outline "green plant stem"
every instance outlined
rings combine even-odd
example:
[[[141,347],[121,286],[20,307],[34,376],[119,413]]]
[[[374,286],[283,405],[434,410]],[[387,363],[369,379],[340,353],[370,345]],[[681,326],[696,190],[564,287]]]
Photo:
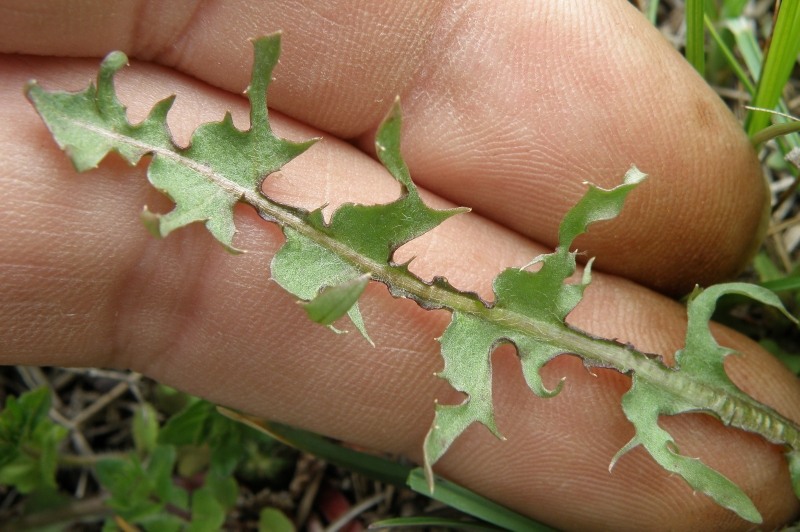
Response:
[[[800,121],[793,121],[790,122],[774,124],[766,127],[758,131],[751,139],[751,142],[755,148],[762,143],[781,136],[800,131]]]
[[[646,7],[645,12],[647,18],[651,24],[655,25],[657,21],[658,8],[661,0],[648,0]]]

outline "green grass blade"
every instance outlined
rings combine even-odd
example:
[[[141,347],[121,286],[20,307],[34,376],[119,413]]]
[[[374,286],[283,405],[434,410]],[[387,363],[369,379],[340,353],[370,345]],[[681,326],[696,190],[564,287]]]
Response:
[[[716,29],[714,24],[708,16],[704,16],[705,25],[712,39],[716,44],[720,52],[722,53],[731,69],[748,92],[752,95],[755,91],[755,85],[743,67],[725,41]]]
[[[800,274],[796,274],[777,279],[767,281],[760,283],[762,287],[766,288],[774,292],[780,292],[800,290]]]
[[[288,445],[321,458],[329,463],[347,468],[370,478],[398,486],[409,486],[416,491],[484,521],[509,530],[550,531],[548,527],[505,508],[467,489],[437,477],[435,495],[430,493],[421,468],[412,468],[387,459],[343,447],[317,434],[278,423],[266,421],[221,407],[217,407],[218,411],[225,416],[243,423]],[[477,530],[487,530],[486,526]]]
[[[759,79],[761,75],[761,71],[763,60],[763,56],[754,32],[751,20],[746,18],[727,19],[724,25],[733,35],[737,48],[749,72],[752,79]],[[754,96],[756,89],[753,84],[753,89],[748,89]]]
[[[430,492],[423,468],[415,468],[408,477],[408,485],[415,491],[432,498],[477,518],[507,530],[525,532],[548,532],[553,530],[548,526],[516,513],[469,490],[453,483],[437,477],[435,481],[435,492]]]
[[[751,22],[747,18],[728,19],[724,25],[733,35],[736,45],[749,72],[749,77],[736,71],[736,66],[731,65],[745,87],[755,100],[757,88],[750,79],[760,79],[762,72],[762,65],[764,58],[762,54]],[[786,134],[792,131],[770,130],[763,129],[750,136],[755,146],[778,135],[784,135],[779,141],[780,149],[785,156],[792,148],[800,146],[800,137],[796,134]],[[754,110],[749,113],[748,120],[755,114],[762,115],[765,124],[769,122],[770,116],[774,116],[777,122],[786,119],[761,111]],[[778,111],[788,115],[788,108],[783,100],[778,100]]]
[[[439,529],[464,531],[469,532],[494,532],[501,530],[496,527],[474,522],[469,522],[453,519],[434,517],[421,516],[419,517],[404,517],[388,519],[383,520],[370,524],[368,530],[387,530],[397,528],[405,529],[417,527],[435,527]]]
[[[648,0],[645,10],[645,15],[651,24],[655,25],[657,22],[657,14],[660,0]]]
[[[702,77],[705,73],[704,4],[705,0],[686,0],[685,4],[686,20],[686,41],[685,54],[686,58],[689,62]]]
[[[794,1],[783,1],[780,6],[770,46],[758,84],[753,103],[755,107],[771,109],[775,108],[779,101],[783,90],[800,51],[800,2]],[[769,124],[770,118],[767,113],[751,113],[748,117],[746,128],[748,135],[752,136]]]
[[[314,455],[330,463],[341,466],[373,479],[397,486],[404,486],[412,468],[394,461],[346,448],[331,441],[317,434],[274,422],[266,421],[221,407],[216,408],[222,415],[243,423],[280,441],[285,444],[300,450]]]
[[[749,0],[726,0],[722,2],[721,13],[722,18],[730,18],[737,17],[741,16]]]

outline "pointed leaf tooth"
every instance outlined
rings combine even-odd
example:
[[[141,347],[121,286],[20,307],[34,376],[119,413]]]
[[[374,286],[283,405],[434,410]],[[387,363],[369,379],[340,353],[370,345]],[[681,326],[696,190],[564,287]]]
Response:
[[[320,139],[314,138],[300,142],[289,141],[278,137],[273,133],[269,120],[267,89],[272,80],[272,73],[278,62],[281,51],[281,32],[250,41],[254,48],[254,64],[252,69],[250,82],[245,92],[250,103],[250,120],[251,126],[249,132],[252,136],[254,145],[259,146],[258,153],[265,157],[269,153],[269,163],[260,168],[259,186],[264,177],[280,168],[285,164],[304,152]]]
[[[578,203],[567,212],[559,228],[559,245],[569,248],[576,237],[585,232],[590,224],[599,221],[612,219],[618,216],[629,193],[646,178],[646,175],[633,166],[626,173],[622,184],[610,189],[604,189],[591,185],[588,190]]]
[[[353,324],[359,332],[369,343],[373,347],[375,347],[375,343],[371,338],[368,333],[358,304],[356,302],[350,309],[347,314]]]
[[[629,452],[633,449],[640,445],[639,439],[635,436],[630,440],[618,450],[612,458],[609,464],[608,468],[609,474],[615,466],[619,459]]]
[[[272,80],[272,73],[275,66],[278,62],[281,51],[281,32],[250,41],[254,48],[254,64],[252,69],[250,82],[245,91],[250,102],[250,111],[251,129],[258,135],[268,137],[272,135],[271,128],[268,121],[267,88]]]
[[[546,343],[533,341],[520,336],[513,341],[517,346],[522,369],[523,375],[529,388],[538,396],[544,398],[548,398],[553,397],[559,394],[563,388],[566,378],[562,377],[554,389],[548,389],[543,383],[540,372],[544,365],[563,352],[562,348],[547,345]]]
[[[464,212],[464,208],[440,210],[429,208],[420,198],[399,150],[401,120],[399,106],[396,101],[390,112],[378,128],[378,148],[379,156],[392,176],[402,185],[403,190],[399,199],[385,205],[366,205],[344,204],[333,213],[328,224],[323,223],[321,215],[308,218],[316,227],[363,257],[381,264],[391,262],[394,251],[404,244],[431,230],[453,215]]]
[[[375,145],[378,158],[403,188],[403,194],[412,193],[416,195],[416,188],[412,181],[407,167],[401,155],[400,148],[400,143],[402,123],[402,115],[399,98],[395,98],[392,106],[380,125],[376,134]]]
[[[140,218],[147,231],[153,236],[157,238],[162,238],[160,227],[160,218],[159,214],[151,212],[146,205],[140,214]]]
[[[118,128],[123,128],[128,125],[125,107],[119,101],[116,94],[114,83],[114,77],[118,71],[129,64],[126,54],[120,51],[113,51],[106,56],[102,62],[98,73],[96,97],[97,107],[101,115],[103,115],[106,121]]]
[[[370,276],[366,274],[336,285],[324,287],[310,302],[304,304],[304,308],[311,319],[316,322],[325,325],[330,325],[342,316],[347,314],[360,297],[370,280]]]
[[[146,118],[143,122],[153,123],[163,127],[166,134],[165,136],[169,136],[169,132],[167,124],[167,120],[168,114],[172,107],[176,99],[176,95],[171,95],[157,102],[152,108]]]

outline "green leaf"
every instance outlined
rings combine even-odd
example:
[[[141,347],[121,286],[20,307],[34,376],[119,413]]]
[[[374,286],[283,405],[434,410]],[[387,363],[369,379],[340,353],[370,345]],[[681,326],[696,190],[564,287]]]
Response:
[[[614,456],[609,467],[610,470],[622,455],[641,444],[661,466],[668,471],[679,474],[693,489],[710,496],[719,504],[734,511],[750,522],[761,523],[761,517],[753,504],[743,491],[725,477],[705,465],[697,459],[680,455],[676,444],[669,434],[658,425],[658,418],[660,414],[670,415],[694,410],[694,405],[684,401],[679,397],[659,389],[634,377],[632,387],[623,398],[623,411],[636,428],[636,436]]]
[[[752,103],[753,107],[772,109],[777,105],[790,74],[800,52],[800,32],[796,30],[800,25],[800,5],[796,2],[781,2],[775,21],[775,26],[771,37],[769,50],[767,54]],[[748,117],[746,127],[748,133],[751,137],[769,123],[769,116],[765,113],[751,113]]]
[[[563,345],[533,337],[520,329],[520,320],[536,323],[540,329],[565,329],[564,319],[580,300],[590,280],[591,261],[585,268],[581,282],[572,285],[565,282],[576,270],[576,253],[570,250],[573,241],[592,223],[613,218],[620,212],[625,199],[632,189],[646,177],[635,168],[626,173],[624,184],[609,191],[592,186],[578,204],[567,213],[559,228],[560,244],[554,253],[538,257],[530,264],[540,264],[540,269],[534,272],[513,268],[506,269],[494,281],[495,302],[492,310],[507,317],[499,320],[483,314],[454,311],[450,325],[440,339],[445,366],[438,375],[448,381],[453,388],[466,394],[466,399],[459,405],[436,405],[436,416],[424,444],[426,473],[432,483],[432,464],[442,456],[457,437],[474,422],[480,422],[501,438],[495,423],[492,402],[491,354],[496,346],[502,343],[510,343],[516,346],[527,384],[538,396],[547,397],[557,394],[561,388],[561,383],[552,391],[543,384],[539,372],[544,365],[557,355],[568,352]]]
[[[761,523],[761,516],[745,493],[728,479],[705,465],[697,459],[680,455],[676,444],[669,434],[658,425],[658,416],[697,411],[696,403],[684,399],[692,393],[689,389],[673,391],[665,390],[634,375],[631,389],[623,396],[623,410],[636,429],[636,436],[612,458],[611,468],[624,453],[641,444],[661,466],[667,470],[681,475],[694,490],[707,494],[722,506],[730,509],[751,522]],[[686,376],[693,376],[697,387],[711,387],[724,391],[727,397],[736,397],[746,400],[747,396],[731,382],[724,370],[724,358],[734,352],[716,343],[709,327],[709,321],[719,298],[727,294],[743,295],[781,310],[791,319],[797,321],[787,313],[779,299],[773,292],[758,286],[742,283],[731,283],[723,285],[715,285],[703,291],[696,290],[688,306],[688,324],[685,347],[676,353],[676,367]],[[736,416],[760,415],[737,407],[731,401],[717,415],[723,423],[730,424]]]
[[[181,446],[201,443],[209,421],[214,409],[213,405],[205,401],[198,400],[191,403],[185,408],[170,418],[159,431],[158,438],[158,443]]]
[[[395,295],[405,295],[396,284],[387,280],[387,269],[396,276],[414,278],[405,265],[393,265],[392,258],[394,251],[402,245],[434,228],[453,215],[467,211],[463,209],[434,210],[428,207],[422,201],[399,151],[400,135],[402,120],[399,105],[396,101],[391,110],[379,127],[375,144],[378,157],[402,187],[401,197],[396,201],[383,205],[363,205],[345,204],[335,211],[329,223],[324,222],[321,208],[309,213],[305,220],[316,231],[302,233],[291,227],[284,227],[286,242],[273,259],[271,269],[273,279],[286,290],[304,301],[313,300],[325,287],[337,287],[335,294],[348,294],[348,298],[341,299],[334,318],[342,315],[346,311],[356,327],[370,343],[357,303],[359,280],[367,276],[386,283]],[[344,309],[352,298],[352,305]]]
[[[364,275],[335,286],[323,288],[315,298],[304,306],[307,313],[312,320],[323,325],[329,325],[348,312],[357,301],[368,284],[369,275]]]
[[[247,446],[250,442],[245,436],[248,429],[218,413],[214,405],[204,400],[197,400],[168,420],[160,432],[158,441],[162,444],[169,444],[180,447],[178,459],[179,469],[183,475],[207,470],[218,478],[226,478],[249,456]],[[251,431],[247,436],[251,438],[265,438]]]
[[[787,453],[787,459],[789,463],[789,468],[792,485],[795,495],[800,499],[800,451],[796,450],[793,450]]]
[[[458,291],[440,276],[427,283],[412,274],[407,265],[394,262],[394,251],[465,209],[433,210],[423,203],[400,153],[401,113],[396,101],[378,129],[375,152],[402,189],[399,199],[383,205],[342,205],[325,221],[320,207],[310,212],[275,201],[261,193],[263,179],[308,148],[312,142],[295,143],[277,138],[269,127],[265,92],[280,49],[278,35],[254,40],[255,60],[249,90],[251,128],[245,132],[234,128],[229,114],[220,122],[198,126],[188,149],[175,146],[165,125],[171,97],[157,104],[143,123],[131,125],[114,93],[113,77],[126,60],[120,53],[110,54],[101,67],[96,86],[75,94],[46,92],[32,81],[26,92],[58,142],[79,170],[91,169],[110,151],[115,151],[133,165],[146,155],[152,156],[147,178],[175,201],[175,209],[163,215],[145,211],[142,217],[148,229],[160,236],[198,220],[227,248],[233,250],[233,205],[239,201],[251,205],[262,218],[280,225],[287,240],[270,263],[273,280],[307,304],[315,318],[326,324],[346,314],[368,340],[357,301],[369,279],[384,283],[394,296],[412,299],[425,309],[446,309],[453,317],[440,339],[445,366],[439,375],[467,397],[460,405],[437,405],[433,424],[424,444],[425,470],[432,483],[432,465],[467,427],[477,421],[499,435],[494,418],[491,383],[491,353],[499,343],[515,345],[526,381],[534,393],[546,398],[559,392],[561,384],[547,388],[539,372],[553,357],[567,353],[580,357],[586,366],[601,366],[632,375],[633,386],[623,400],[623,409],[635,427],[637,437],[617,455],[642,444],[664,468],[682,475],[693,487],[756,523],[760,517],[745,496],[725,478],[695,460],[679,455],[675,443],[657,424],[659,416],[704,411],[735,427],[758,433],[770,441],[785,446],[795,471],[800,439],[800,426],[738,390],[726,376],[721,362],[730,352],[715,343],[707,327],[716,299],[725,293],[738,293],[778,307],[777,297],[760,288],[738,284],[708,289],[690,302],[687,344],[676,357],[678,368],[669,368],[658,358],[611,340],[601,339],[568,326],[564,320],[580,301],[591,278],[591,260],[578,281],[568,281],[577,270],[573,242],[591,223],[616,217],[630,191],[645,177],[633,167],[621,185],[608,191],[590,186],[585,197],[567,214],[559,229],[559,245],[554,252],[535,258],[528,267],[506,269],[493,280],[494,302],[486,303],[475,294]],[[243,455],[239,433],[212,417],[208,405],[195,405],[161,430],[160,443],[197,442],[207,433],[211,449],[210,472],[221,477],[230,473]],[[142,465],[107,466],[110,479],[124,484],[114,468],[127,470],[131,477],[142,476]],[[150,486],[162,497],[181,499],[163,482],[164,466],[153,471],[163,478]],[[122,506],[137,499],[115,501]]]
[[[153,488],[153,492],[164,502],[181,508],[187,508],[186,492],[173,483],[173,472],[177,455],[176,449],[172,446],[162,445],[158,445],[153,451],[145,468],[146,474]]]
[[[226,510],[235,506],[239,493],[239,486],[236,480],[231,476],[221,477],[213,474],[209,474],[206,480],[206,484],[211,491],[215,500]]]
[[[172,478],[176,455],[174,446],[158,445],[154,449],[146,464],[141,461],[138,456],[132,455],[124,459],[108,459],[100,461],[96,467],[97,476],[104,488],[111,494],[106,504],[128,522],[141,524],[148,523],[147,529],[163,528],[175,529],[175,518],[169,517],[165,519],[164,510],[167,505],[181,509],[188,509],[188,493],[173,483]]]
[[[275,508],[264,508],[259,515],[259,532],[293,532],[296,530],[292,522],[279,510]]]
[[[154,449],[157,443],[159,426],[158,419],[158,415],[156,410],[150,403],[143,403],[135,410],[132,425],[132,431],[135,448],[140,455],[147,455]]]
[[[278,138],[272,132],[267,119],[266,89],[280,50],[280,36],[275,35],[255,41],[255,65],[247,93],[251,106],[251,130],[239,131],[228,114],[219,122],[202,125],[193,134],[189,148],[181,148],[172,141],[165,121],[174,98],[170,97],[158,103],[142,123],[133,125],[128,122],[124,108],[115,95],[114,74],[127,63],[127,57],[119,51],[108,55],[101,65],[96,88],[92,86],[80,93],[48,93],[32,81],[25,91],[57,141],[80,172],[94,167],[112,150],[118,153],[133,166],[146,154],[154,156],[147,173],[150,182],[176,202],[175,210],[163,215],[145,211],[143,216],[148,228],[163,237],[174,230],[194,222],[204,222],[209,231],[229,250],[235,251],[232,241],[235,233],[233,207],[240,199],[260,195],[261,184],[264,178],[307,149],[314,141],[295,143]]]
[[[705,0],[686,0],[685,11],[686,38],[685,55],[687,60],[701,76],[705,76],[705,51],[704,16]]]
[[[135,458],[126,459],[109,459],[101,461],[97,464],[95,471],[99,480],[103,486],[111,495],[106,504],[124,518],[133,521],[158,512],[163,508],[163,503],[150,499],[153,488],[140,462]]]
[[[0,413],[0,485],[14,486],[19,492],[27,494],[37,490],[56,487],[55,476],[57,468],[58,447],[68,433],[67,429],[56,424],[48,417],[51,404],[51,391],[45,387],[24,393],[18,398],[9,396],[3,409]]]
[[[225,519],[225,509],[215,497],[212,488],[208,486],[205,486],[193,492],[192,497],[191,509],[192,517],[188,530],[191,532],[213,532],[221,529]]]

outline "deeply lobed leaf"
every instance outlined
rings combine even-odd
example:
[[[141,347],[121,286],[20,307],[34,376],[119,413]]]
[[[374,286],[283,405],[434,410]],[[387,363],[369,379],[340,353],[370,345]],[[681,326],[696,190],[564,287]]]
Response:
[[[185,150],[172,143],[165,119],[173,98],[160,101],[141,124],[130,124],[114,92],[113,75],[128,61],[122,53],[110,53],[99,70],[97,86],[75,94],[45,92],[32,81],[26,92],[57,141],[80,171],[93,168],[112,150],[134,165],[147,153],[153,156],[147,173],[151,183],[174,200],[175,209],[164,215],[144,211],[143,221],[154,234],[161,236],[198,220],[227,248],[234,251],[233,206],[239,201],[252,205],[262,217],[280,224],[287,240],[271,262],[272,279],[304,301],[312,319],[329,326],[346,313],[366,338],[367,334],[357,302],[369,279],[383,282],[395,296],[412,298],[424,308],[444,308],[452,311],[452,321],[440,338],[445,367],[439,375],[467,397],[460,405],[436,405],[435,419],[423,445],[428,482],[433,464],[468,426],[477,421],[499,436],[492,405],[491,353],[499,343],[515,345],[527,384],[542,398],[558,393],[562,385],[549,389],[543,384],[539,370],[552,358],[566,352],[580,356],[586,365],[600,365],[633,375],[632,389],[623,397],[623,409],[636,430],[635,438],[618,453],[611,465],[628,450],[640,444],[667,470],[681,475],[694,488],[755,523],[760,520],[757,510],[736,485],[696,460],[680,455],[670,435],[658,426],[658,416],[704,411],[731,425],[761,434],[772,442],[785,445],[795,490],[800,495],[800,427],[737,389],[726,376],[722,361],[730,352],[715,342],[707,326],[717,298],[726,293],[739,293],[782,309],[780,302],[770,292],[748,285],[734,284],[708,289],[690,302],[686,347],[676,355],[678,369],[667,368],[660,360],[613,341],[599,339],[568,327],[564,320],[579,302],[591,278],[591,260],[577,283],[567,282],[577,270],[573,240],[595,222],[616,217],[630,191],[645,177],[633,167],[621,185],[608,191],[590,186],[586,195],[565,217],[559,229],[559,245],[555,252],[535,258],[536,271],[510,268],[498,274],[493,284],[495,300],[490,306],[473,294],[459,292],[440,277],[427,284],[410,273],[406,265],[393,263],[394,251],[464,209],[434,210],[423,203],[399,151],[401,116],[397,102],[378,130],[375,152],[402,187],[401,197],[387,205],[342,205],[326,223],[320,208],[310,212],[275,202],[261,193],[262,180],[314,143],[296,143],[277,138],[270,130],[265,93],[279,53],[280,38],[276,35],[254,41],[255,55],[253,72],[247,93],[250,103],[251,128],[243,132],[234,127],[229,114],[222,121],[200,126]],[[227,461],[221,460],[219,470],[228,470]]]
[[[730,480],[703,464],[700,460],[680,455],[676,444],[669,434],[658,425],[659,415],[675,415],[699,410],[696,404],[683,398],[696,393],[687,388],[689,383],[698,383],[724,391],[727,397],[736,397],[747,400],[748,396],[734,385],[725,372],[723,360],[734,352],[718,344],[711,333],[709,323],[718,299],[727,294],[743,295],[767,305],[780,309],[792,320],[797,320],[786,312],[779,298],[772,292],[756,285],[741,283],[730,283],[713,286],[705,290],[697,290],[688,304],[688,324],[684,348],[675,353],[676,368],[688,377],[686,394],[677,394],[647,382],[634,373],[632,387],[622,398],[623,411],[636,429],[635,437],[612,458],[610,469],[622,455],[639,445],[643,446],[664,469],[681,475],[694,490],[707,494],[721,505],[734,511],[751,522],[761,522],[760,514],[745,493]],[[723,407],[715,414],[724,424],[730,424],[734,416],[759,415],[754,412],[736,408],[732,402]]]
[[[232,242],[235,231],[232,207],[249,194],[259,194],[264,178],[307,149],[314,141],[295,143],[279,138],[272,133],[268,120],[266,89],[280,50],[280,35],[274,35],[253,42],[255,49],[253,75],[246,92],[250,103],[251,128],[247,131],[237,130],[229,113],[219,122],[201,125],[193,134],[188,148],[181,148],[172,141],[165,119],[174,99],[170,97],[158,103],[142,123],[133,126],[127,119],[125,107],[117,100],[114,87],[114,74],[128,62],[123,52],[113,52],[101,63],[96,89],[93,85],[79,93],[48,93],[34,82],[29,83],[26,93],[60,146],[69,156],[78,171],[94,168],[111,150],[118,153],[133,166],[146,154],[154,156],[147,171],[150,182],[175,202],[174,210],[164,215],[151,213],[145,208],[143,218],[151,232],[162,237],[193,222],[204,222],[211,234],[231,251],[235,251]]]

